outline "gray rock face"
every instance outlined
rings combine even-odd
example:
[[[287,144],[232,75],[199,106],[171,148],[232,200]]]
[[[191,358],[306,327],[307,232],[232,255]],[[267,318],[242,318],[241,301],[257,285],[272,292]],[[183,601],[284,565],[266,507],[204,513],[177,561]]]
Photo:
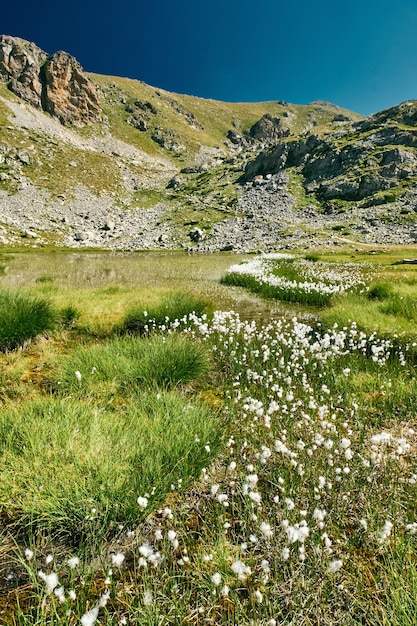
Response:
[[[244,178],[248,181],[254,180],[260,175],[275,174],[293,167],[302,175],[305,191],[320,201],[335,199],[346,201],[362,201],[374,195],[397,187],[401,181],[417,176],[417,130],[411,127],[407,129],[392,122],[389,126],[380,126],[379,122],[371,119],[348,127],[344,130],[328,134],[323,137],[313,134],[309,135],[306,139],[281,141],[275,148],[263,151],[257,158],[246,166]],[[410,112],[407,119],[414,119],[414,113]],[[402,121],[406,114],[402,110]]]
[[[0,80],[7,83],[10,90],[28,103],[51,114],[63,124],[68,125],[82,126],[96,122],[101,118],[101,110],[96,87],[83,71],[78,62],[70,55],[64,52],[58,52],[52,55],[48,55],[34,44],[18,38],[1,35],[0,40]]]
[[[283,125],[281,120],[268,114],[266,114],[252,126],[249,131],[249,136],[261,142],[269,144],[274,143],[281,138],[289,135],[290,131]]]

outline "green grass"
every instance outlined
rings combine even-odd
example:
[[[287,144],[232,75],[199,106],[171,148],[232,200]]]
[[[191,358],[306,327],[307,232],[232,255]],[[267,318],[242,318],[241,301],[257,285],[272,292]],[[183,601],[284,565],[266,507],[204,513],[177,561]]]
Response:
[[[169,336],[157,335],[144,339],[133,337],[116,337],[95,345],[81,346],[76,348],[63,360],[60,371],[56,379],[56,386],[64,393],[72,393],[84,398],[87,393],[94,396],[109,395],[122,392],[128,393],[135,389],[151,388],[156,386],[173,387],[186,384],[196,380],[209,370],[210,364],[206,348],[186,338],[174,334]],[[77,378],[75,372],[81,373],[81,382]]]
[[[16,348],[21,346],[26,342],[33,339],[40,334],[45,333],[53,329],[57,324],[58,316],[50,301],[40,297],[33,297],[29,296],[23,292],[14,291],[10,291],[2,289],[0,292],[0,351],[17,349]]]
[[[299,288],[286,287],[276,286],[261,282],[252,276],[233,272],[229,272],[223,276],[221,280],[222,284],[243,287],[268,299],[275,299],[283,302],[294,303],[308,306],[321,307],[327,306],[331,301],[333,295],[316,291],[309,292],[303,289]],[[291,276],[298,276],[298,270],[291,271]]]
[[[88,401],[82,402],[67,399],[40,398],[20,406],[5,406],[0,415],[0,453],[2,472],[0,491],[3,518],[18,529],[44,531],[61,537],[71,544],[95,542],[117,531],[117,523],[134,524],[145,515],[137,503],[138,496],[148,496],[150,510],[160,503],[171,489],[171,484],[186,486],[211,459],[204,446],[209,442],[215,452],[219,439],[219,422],[215,415],[198,404],[171,392],[144,392],[114,410],[99,407]]]
[[[179,321],[193,312],[198,316],[209,313],[213,306],[206,300],[186,292],[176,291],[174,292],[169,292],[162,297],[159,302],[145,310],[142,308],[133,308],[124,316],[119,329],[121,333],[136,334],[146,334],[156,327],[166,324],[169,319],[172,323],[175,319]]]
[[[160,309],[163,324],[167,292],[129,290],[122,282],[84,290],[62,290],[58,277],[53,282],[60,290],[52,295],[57,309],[76,304],[83,317],[70,328],[24,351],[0,354],[0,519],[3,523],[0,548],[0,620],[7,625],[49,626],[53,623],[75,626],[86,612],[97,606],[106,588],[111,592],[106,606],[100,607],[97,623],[108,626],[125,621],[139,626],[183,624],[270,624],[319,626],[412,626],[416,615],[415,534],[406,529],[415,519],[416,385],[416,347],[405,350],[404,365],[395,351],[415,336],[415,325],[396,312],[389,315],[380,311],[396,295],[411,298],[417,283],[412,270],[389,267],[383,254],[372,258],[377,296],[386,297],[378,285],[390,285],[386,299],[368,298],[367,293],[336,299],[334,307],[321,315],[339,310],[341,331],[356,337],[340,307],[350,301],[370,329],[380,319],[391,319],[394,329],[385,335],[397,345],[383,364],[372,359],[376,336],[359,349],[338,350],[332,339],[334,332],[314,319],[311,336],[302,338],[303,324],[289,322],[276,326],[265,307],[263,322],[239,325],[225,316],[214,333],[155,332],[148,336],[116,334],[127,314],[140,300],[139,310]],[[306,518],[309,529],[303,562],[299,542],[288,543],[284,522],[297,525]],[[38,571],[56,572],[67,596],[62,604],[54,593],[47,595]],[[88,317],[102,314],[106,303],[111,315],[107,340],[89,331]],[[245,485],[255,474],[260,503],[253,501]],[[150,548],[164,558],[156,568],[142,556]],[[373,435],[387,432],[394,438],[390,444],[371,444]],[[251,569],[242,579],[231,568],[238,559]],[[379,533],[388,519],[394,523],[391,535],[383,542]],[[326,510],[323,529],[314,520],[315,507]],[[120,552],[126,556],[121,567],[112,566],[111,554]],[[342,570],[332,573],[327,568],[334,558],[343,560]],[[81,565],[70,571],[66,560],[77,553]],[[408,324],[408,335],[394,337],[401,323]],[[137,503],[138,495],[149,499],[145,511]],[[262,523],[270,523],[272,536],[263,535]],[[28,546],[36,553],[30,562],[23,552]],[[175,529],[178,546],[168,538]],[[281,555],[284,546],[289,548],[288,560]],[[222,581],[217,587],[212,579],[217,573]],[[77,593],[74,601],[67,595],[70,589]],[[52,563],[45,564],[46,554],[52,554]],[[46,286],[34,284],[33,294]],[[278,439],[288,448],[279,452]]]

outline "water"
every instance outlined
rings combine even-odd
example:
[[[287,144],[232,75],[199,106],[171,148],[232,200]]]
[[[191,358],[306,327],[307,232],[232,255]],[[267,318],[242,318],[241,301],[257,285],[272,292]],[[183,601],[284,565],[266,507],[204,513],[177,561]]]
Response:
[[[275,301],[263,299],[240,288],[221,285],[220,279],[230,265],[240,262],[250,257],[246,255],[226,254],[198,254],[191,255],[166,252],[133,253],[39,252],[8,254],[1,261],[6,267],[4,274],[0,276],[0,287],[17,288],[32,286],[42,277],[50,277],[54,283],[63,287],[84,288],[102,288],[117,285],[125,287],[146,288],[152,287],[169,288],[189,291],[212,300],[218,309],[236,311],[245,319],[265,320],[271,318],[306,315],[301,308],[294,309]]]

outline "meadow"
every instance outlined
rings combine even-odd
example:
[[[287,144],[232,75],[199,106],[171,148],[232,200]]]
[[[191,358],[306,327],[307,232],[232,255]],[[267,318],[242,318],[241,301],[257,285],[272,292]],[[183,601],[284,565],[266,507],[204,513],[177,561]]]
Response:
[[[394,264],[416,250],[348,250],[249,258],[242,264],[222,259],[212,280],[237,297],[237,309],[220,310],[206,285],[194,283],[194,290],[154,285],[137,288],[124,284],[69,286],[60,276],[64,269],[44,272],[12,290],[13,257],[0,262],[11,269],[0,278],[0,310],[3,334],[0,338],[0,513],[3,527],[0,542],[0,621],[8,625],[93,624],[132,624],[329,625],[410,626],[415,623],[417,588],[416,553],[417,527],[416,309],[417,267]],[[242,286],[266,297],[262,317],[245,310]],[[20,331],[6,321],[24,306],[33,311]],[[270,313],[276,297],[291,304],[287,317]]]

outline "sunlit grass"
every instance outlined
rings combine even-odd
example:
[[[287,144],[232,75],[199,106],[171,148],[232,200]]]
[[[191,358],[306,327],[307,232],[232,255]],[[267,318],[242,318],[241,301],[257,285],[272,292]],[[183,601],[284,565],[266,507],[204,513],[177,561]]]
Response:
[[[133,524],[144,516],[144,507],[139,506],[137,500],[139,496],[148,498],[150,510],[170,492],[172,484],[185,487],[191,478],[197,476],[210,457],[204,446],[209,443],[214,452],[219,440],[219,423],[214,415],[202,407],[174,393],[155,391],[136,395],[134,401],[125,402],[113,410],[96,406],[90,402],[79,402],[67,399],[40,399],[28,402],[20,407],[7,406],[3,409],[0,419],[0,452],[2,471],[0,491],[3,513],[16,528],[46,531],[55,535],[64,536],[69,543],[79,542],[81,537],[87,543],[97,541],[117,530],[117,524]]]

